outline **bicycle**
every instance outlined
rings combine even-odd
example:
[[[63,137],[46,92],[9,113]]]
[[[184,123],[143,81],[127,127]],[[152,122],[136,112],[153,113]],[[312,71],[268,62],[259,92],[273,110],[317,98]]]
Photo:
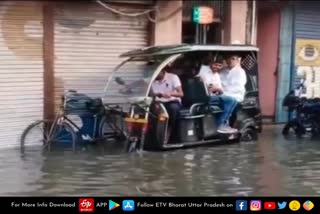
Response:
[[[21,138],[21,148],[23,152],[27,146],[39,145],[36,142],[29,144],[26,139],[30,136],[35,140],[35,136],[31,133],[39,128],[41,133],[40,136],[40,142],[44,149],[51,150],[51,146],[53,143],[65,145],[71,144],[73,152],[76,150],[76,144],[81,142],[94,142],[100,140],[104,140],[115,135],[125,136],[125,132],[115,124],[111,119],[116,112],[121,115],[126,114],[122,111],[115,108],[117,107],[108,107],[108,112],[102,103],[101,99],[92,99],[82,94],[78,94],[76,90],[69,90],[61,99],[62,101],[58,111],[53,120],[49,120],[45,119],[36,121],[28,126],[23,132]],[[84,131],[67,116],[71,114],[79,114],[88,114],[94,118],[93,129],[92,127],[91,133],[84,133]],[[113,132],[106,133],[105,130],[107,125],[112,127]],[[79,106],[79,100],[83,101]],[[112,115],[110,112],[112,109]]]

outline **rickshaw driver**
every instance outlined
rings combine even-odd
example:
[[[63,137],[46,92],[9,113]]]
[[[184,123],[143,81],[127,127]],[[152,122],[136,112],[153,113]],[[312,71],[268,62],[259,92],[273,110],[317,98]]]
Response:
[[[177,121],[179,112],[182,106],[181,101],[181,97],[185,96],[184,95],[179,77],[175,74],[167,72],[169,68],[168,66],[161,71],[152,84],[151,89],[151,95],[155,96],[157,102],[162,102],[168,112],[169,116],[168,140],[170,139],[172,131],[176,128]]]
[[[223,59],[219,58],[214,61],[209,63],[210,70],[200,70],[199,74],[198,75],[202,80],[204,82],[210,93],[210,99],[209,103],[214,103],[220,100],[222,100],[223,104],[223,112],[217,118],[217,123],[218,129],[216,130],[220,133],[234,133],[238,131],[238,130],[230,127],[228,122],[234,110],[237,105],[237,101],[233,97],[225,95],[224,92],[221,81],[220,77],[219,72],[223,67]]]

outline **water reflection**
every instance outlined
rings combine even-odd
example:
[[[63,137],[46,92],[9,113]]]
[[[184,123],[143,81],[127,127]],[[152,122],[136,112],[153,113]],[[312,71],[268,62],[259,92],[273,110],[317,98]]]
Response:
[[[266,127],[263,134],[258,142],[247,143],[209,147],[204,147],[166,152],[147,152],[140,155],[134,154],[129,155],[124,153],[121,145],[110,145],[102,147],[93,147],[75,154],[71,152],[62,150],[44,154],[37,150],[20,156],[19,150],[3,150],[0,154],[0,194],[9,196],[26,195],[41,196],[45,195],[94,196],[122,196],[126,195],[143,196],[220,196],[239,195],[243,196],[260,195],[270,196],[301,195],[320,195],[320,142],[313,141],[284,140],[278,130],[270,127]]]

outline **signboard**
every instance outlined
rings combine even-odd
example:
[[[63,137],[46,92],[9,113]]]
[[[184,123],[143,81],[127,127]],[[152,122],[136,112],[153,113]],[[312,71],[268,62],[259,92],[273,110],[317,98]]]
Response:
[[[194,6],[192,15],[193,14],[192,18],[193,22],[200,24],[209,24],[213,23],[214,19],[214,12],[213,8],[209,7],[201,6],[199,7],[195,7]]]
[[[297,39],[296,41],[295,60],[295,64],[298,66],[320,66],[320,40],[308,39]]]

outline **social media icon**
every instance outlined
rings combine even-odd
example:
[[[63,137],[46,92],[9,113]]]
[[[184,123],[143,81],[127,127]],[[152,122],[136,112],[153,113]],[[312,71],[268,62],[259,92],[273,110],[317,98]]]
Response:
[[[290,210],[295,211],[299,210],[301,205],[300,206],[300,202],[296,200],[294,200],[290,202],[289,205]]]
[[[261,201],[259,200],[254,200],[250,201],[250,210],[253,211],[260,211],[261,209]]]
[[[309,211],[313,209],[314,205],[311,201],[307,200],[308,201],[304,202],[303,207],[306,211]]]
[[[132,200],[123,200],[122,205],[122,210],[125,211],[134,211],[135,207],[135,202]]]
[[[278,209],[284,209],[286,207],[287,203],[288,202],[280,202],[282,203],[278,202],[277,205],[278,203]]]
[[[109,211],[113,210],[119,207],[121,205],[111,200],[109,200]]]
[[[247,201],[245,200],[236,200],[236,211],[246,211],[247,209]]]
[[[264,202],[264,209],[267,210],[271,210],[276,209],[276,203],[274,202]]]
[[[92,198],[80,198],[79,201],[79,212],[94,212],[94,199]]]

